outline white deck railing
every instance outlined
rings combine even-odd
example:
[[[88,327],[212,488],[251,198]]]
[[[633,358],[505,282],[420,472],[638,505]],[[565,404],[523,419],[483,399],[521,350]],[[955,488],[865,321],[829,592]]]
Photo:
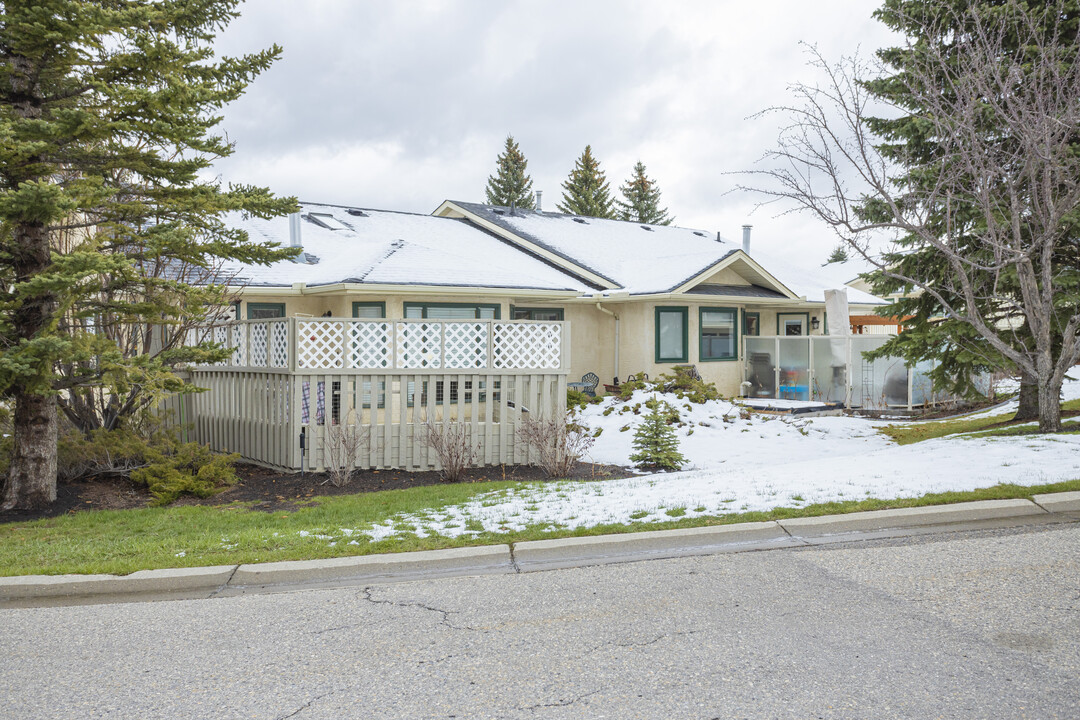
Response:
[[[221,367],[298,372],[337,371],[448,370],[565,370],[569,365],[569,342],[562,322],[475,320],[449,321],[417,320],[366,320],[335,318],[283,318],[233,321],[206,328],[203,337],[235,350],[230,359],[217,364]]]

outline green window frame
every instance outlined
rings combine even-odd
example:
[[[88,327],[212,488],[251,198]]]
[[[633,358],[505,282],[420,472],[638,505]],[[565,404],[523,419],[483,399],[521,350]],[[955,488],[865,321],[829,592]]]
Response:
[[[267,319],[272,318],[285,317],[286,313],[286,303],[247,302],[247,319]],[[272,315],[266,315],[256,316],[261,312],[275,312],[278,314]]]
[[[429,319],[429,310],[433,308],[474,308],[474,319],[483,319],[480,314],[482,309],[491,309],[493,312],[493,319],[501,319],[501,306],[497,304],[459,303],[429,303],[407,302],[403,304],[403,311],[404,319]],[[410,310],[417,310],[418,308],[420,312],[420,318],[410,317]]]
[[[761,327],[760,318],[760,312],[749,312],[743,311],[743,336],[759,336]],[[753,333],[750,330],[750,320],[753,319],[754,323]]]
[[[518,307],[510,305],[510,320],[517,320],[548,321],[564,321],[564,308],[552,308]],[[550,314],[555,316],[554,318],[546,317],[535,317],[540,314]]]
[[[699,307],[699,361],[704,362],[729,361],[738,360],[739,331],[738,327],[739,313],[738,308],[732,307]],[[706,313],[720,314],[725,313],[730,314],[730,334],[729,338],[718,333],[714,334],[706,332]],[[725,352],[724,346],[729,346]]]
[[[810,334],[810,312],[790,312],[786,313],[777,313],[776,320],[777,329],[776,334],[783,337],[782,328],[783,319],[799,317],[803,318],[804,322],[803,327],[805,332],[802,336],[804,337]]]
[[[654,313],[655,363],[683,363],[688,362],[688,308],[684,306],[679,307],[665,306],[656,306]],[[680,353],[677,355],[671,352],[663,353],[662,340],[671,340],[671,330],[664,332],[664,319],[679,317],[681,325],[681,338]],[[667,350],[671,350],[670,345]]]
[[[369,319],[385,319],[386,315],[385,302],[375,302],[357,301],[352,303],[352,318],[361,318],[360,309],[377,309],[378,313],[376,317],[363,316]]]

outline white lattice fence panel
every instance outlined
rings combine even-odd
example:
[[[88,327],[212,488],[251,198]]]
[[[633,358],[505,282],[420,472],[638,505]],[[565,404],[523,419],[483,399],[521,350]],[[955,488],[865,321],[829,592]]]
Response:
[[[359,369],[377,369],[390,367],[391,357],[391,330],[392,324],[388,322],[352,322],[349,327],[349,344],[348,367]]]
[[[343,367],[343,349],[344,327],[343,322],[309,321],[297,321],[297,364],[300,368],[323,369],[334,369]]]
[[[288,321],[277,321],[270,323],[271,332],[270,337],[270,347],[269,358],[271,367],[283,368],[288,367],[289,359],[289,329]]]
[[[442,368],[441,323],[416,322],[418,323],[396,323],[395,345],[396,367],[401,368]]]
[[[562,333],[561,325],[542,323],[494,323],[494,367],[501,369],[527,369],[550,368],[556,369],[560,367]]]
[[[447,322],[442,324],[444,329],[444,349],[445,367],[454,369],[473,368],[486,368],[488,361],[488,324],[472,322]]]
[[[250,323],[250,360],[249,365],[255,367],[267,367],[269,339],[269,330],[266,322]]]
[[[245,366],[248,362],[247,334],[245,325],[234,325],[229,328],[229,347],[234,348],[231,364],[235,366]]]
[[[213,342],[225,348],[233,347],[230,341],[230,327],[226,326],[216,326],[210,329],[210,338]],[[227,359],[214,363],[215,366],[226,366],[230,364],[230,360]]]

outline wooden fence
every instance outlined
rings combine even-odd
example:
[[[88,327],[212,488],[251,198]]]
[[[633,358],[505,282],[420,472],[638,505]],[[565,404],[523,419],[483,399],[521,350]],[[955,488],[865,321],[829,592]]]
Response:
[[[287,470],[323,470],[329,465],[332,447],[354,433],[362,442],[353,463],[358,468],[441,469],[437,455],[425,440],[429,428],[445,433],[457,422],[477,454],[478,464],[527,464],[535,460],[534,451],[517,440],[517,429],[524,417],[564,418],[569,334],[563,322],[404,322],[290,318],[280,320],[244,321],[213,329],[221,343],[236,350],[228,363],[190,368],[190,382],[207,391],[169,399],[166,408],[191,439],[223,451],[236,452],[249,461]]]

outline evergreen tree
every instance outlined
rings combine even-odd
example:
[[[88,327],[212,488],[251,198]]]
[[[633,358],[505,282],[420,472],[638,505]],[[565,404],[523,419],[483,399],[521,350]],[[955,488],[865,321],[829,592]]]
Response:
[[[488,205],[509,206],[513,203],[517,208],[534,209],[534,197],[532,191],[532,178],[526,173],[527,161],[512,136],[508,135],[505,142],[504,152],[497,156],[497,170],[495,175],[488,177],[486,192],[486,201]]]
[[[183,388],[170,369],[176,362],[221,358],[226,354],[211,344],[151,354],[147,343],[120,346],[110,328],[159,326],[166,329],[196,320],[227,301],[221,286],[193,284],[183,267],[199,268],[211,277],[224,260],[264,263],[291,256],[295,251],[249,241],[245,233],[226,228],[220,216],[225,211],[242,211],[266,218],[293,210],[296,201],[276,199],[266,190],[199,178],[215,159],[232,154],[232,143],[214,131],[223,105],[234,99],[281,54],[277,46],[251,55],[215,59],[211,45],[216,33],[236,17],[239,0],[109,0],[49,0],[35,3],[7,2],[0,9],[0,264],[0,397],[14,405],[13,448],[2,507],[42,507],[55,499],[58,397],[68,402],[86,387],[105,388],[111,403],[124,403],[141,388],[163,393]]]
[[[598,161],[592,155],[591,146],[587,145],[567,179],[562,185],[564,190],[562,202],[556,205],[560,212],[581,216],[603,218],[615,218],[614,204],[610,194],[610,188],[604,172],[600,168]]]
[[[687,461],[678,448],[679,443],[674,427],[668,424],[667,414],[661,414],[660,405],[668,406],[666,402],[654,399],[650,402],[651,410],[636,431],[632,443],[633,449],[637,451],[628,458],[637,466],[674,471],[680,469]]]
[[[659,225],[670,225],[673,221],[666,208],[660,209],[660,191],[655,181],[646,176],[644,164],[639,160],[635,165],[632,175],[620,189],[624,200],[616,200],[619,219],[639,223]]]
[[[848,252],[845,246],[840,245],[834,248],[834,249],[823,264],[824,267],[830,264],[847,262],[849,258]]]
[[[932,52],[943,58],[942,71],[956,60],[958,50],[974,30],[977,19],[1020,17],[1038,18],[1048,39],[1065,28],[1065,34],[1056,36],[1054,50],[1061,61],[1075,61],[1077,22],[1080,18],[1080,3],[1070,0],[1060,5],[1063,15],[1054,10],[1060,3],[1034,0],[1021,7],[1006,0],[888,0],[874,15],[890,28],[915,40],[911,45],[880,50],[878,55],[895,73],[865,83],[874,95],[909,113],[895,118],[869,118],[868,125],[886,141],[878,148],[884,156],[910,168],[904,179],[916,187],[932,188],[937,176],[930,168],[940,168],[948,139],[936,135],[935,124],[924,122],[926,110],[912,91],[912,68],[927,68],[926,55]],[[912,316],[904,331],[868,357],[900,356],[911,364],[932,359],[936,365],[930,376],[936,386],[959,394],[972,394],[979,374],[1013,365],[966,321],[949,317],[941,303],[930,293],[911,293],[914,288],[879,270],[866,275],[874,292],[881,295],[898,292],[907,294],[883,311],[901,317]],[[962,305],[956,292],[948,292],[953,272],[946,259],[912,235],[899,240],[899,250],[888,259],[901,274],[933,283],[951,301]],[[1014,347],[1030,349],[1030,330],[1021,312],[1020,289],[1012,276],[996,283],[998,298],[985,298],[981,312],[994,323],[1018,328],[1012,339]],[[953,199],[948,221],[959,242],[975,246],[986,231],[985,216],[975,206],[965,215]],[[1003,23],[1001,41],[1008,53],[1001,62],[1036,62],[1039,49],[1025,45],[1015,32],[1024,25],[1014,21]],[[1029,420],[1038,417],[1037,378],[1021,373],[1021,404],[1015,419]],[[1080,267],[1076,233],[1065,233],[1053,261],[1061,267]],[[1002,126],[991,124],[992,112],[983,119],[986,137],[996,137],[1003,148],[1014,142]],[[888,211],[869,202],[864,210],[868,218],[885,217]],[[1080,222],[1080,214],[1062,226],[1069,231]],[[1062,323],[1054,322],[1052,332],[1061,335]],[[950,92],[951,83],[941,80],[942,92]],[[1016,302],[1001,302],[1000,297],[1012,294]],[[936,214],[944,228],[945,211]],[[987,249],[987,265],[994,264]],[[1060,336],[1052,343],[1060,349]]]

